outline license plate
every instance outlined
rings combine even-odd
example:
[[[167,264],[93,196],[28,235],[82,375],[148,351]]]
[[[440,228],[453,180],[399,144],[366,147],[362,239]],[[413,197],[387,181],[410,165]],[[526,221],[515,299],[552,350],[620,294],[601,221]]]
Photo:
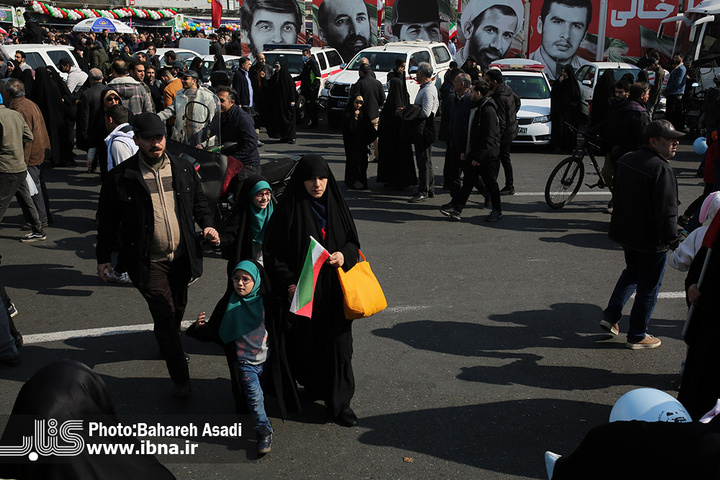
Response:
[[[347,101],[343,100],[339,100],[337,104],[338,104],[338,107],[345,107],[347,105]]]
[[[700,112],[699,110],[691,110],[687,112],[687,115],[692,116],[699,116]]]
[[[519,127],[519,131],[518,133],[522,135],[527,134],[527,127]]]

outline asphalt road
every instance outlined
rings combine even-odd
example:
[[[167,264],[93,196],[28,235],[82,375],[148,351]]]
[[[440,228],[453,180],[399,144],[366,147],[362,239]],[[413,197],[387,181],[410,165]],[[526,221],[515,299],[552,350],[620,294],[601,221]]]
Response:
[[[654,387],[676,395],[685,347],[679,337],[686,310],[682,293],[684,275],[668,268],[650,330],[664,342],[659,349],[635,352],[624,348],[624,336],[613,339],[602,334],[597,325],[623,264],[622,250],[605,236],[610,216],[602,212],[610,194],[586,189],[566,208],[554,212],[545,205],[542,194],[549,171],[564,157],[544,148],[523,147],[513,151],[517,195],[503,198],[504,219],[491,225],[483,221],[486,214],[473,195],[460,223],[449,222],[437,209],[449,200],[446,192],[422,204],[406,203],[413,191],[391,192],[374,183],[376,165],[370,165],[371,191],[346,193],[357,225],[362,247],[385,291],[390,307],[381,314],[354,322],[354,365],[357,387],[353,406],[360,418],[359,427],[347,429],[328,422],[321,404],[307,404],[304,414],[281,421],[271,400],[267,405],[276,430],[272,453],[258,460],[249,417],[240,418],[246,427],[240,438],[201,438],[195,455],[161,457],[178,479],[285,478],[411,479],[462,478],[504,479],[545,478],[543,451],[571,452],[589,428],[607,420],[613,401],[635,387]],[[122,422],[235,421],[225,359],[215,347],[184,337],[194,389],[193,397],[184,403],[171,399],[172,384],[147,325],[152,322],[144,301],[132,287],[102,284],[96,276],[94,219],[100,180],[79,166],[45,171],[55,222],[47,231],[49,240],[28,245],[20,243],[21,212],[14,203],[0,228],[1,278],[20,312],[15,321],[26,339],[21,367],[0,367],[0,413],[9,414],[20,386],[38,369],[56,359],[70,358],[85,362],[104,377]],[[300,131],[297,145],[266,144],[260,154],[267,157],[312,152],[324,154],[338,179],[342,179],[344,157],[339,133],[324,129]],[[224,261],[212,254],[205,258],[205,275],[191,286],[186,321],[212,309],[224,290]],[[685,206],[703,190],[694,173],[699,159],[686,144],[673,164],[680,180],[680,196]],[[443,148],[433,150],[436,183],[441,184]]]

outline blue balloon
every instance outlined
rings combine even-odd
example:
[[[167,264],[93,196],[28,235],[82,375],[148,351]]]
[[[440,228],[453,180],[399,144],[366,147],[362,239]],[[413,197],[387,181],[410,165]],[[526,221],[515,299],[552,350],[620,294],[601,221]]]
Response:
[[[701,155],[705,155],[706,152],[708,148],[707,144],[707,140],[706,137],[699,137],[694,141],[693,145],[693,149],[696,154]]]
[[[640,421],[653,422],[688,423],[692,421],[689,414],[682,404],[669,394],[653,388],[639,388],[624,394],[615,404],[610,414],[610,422],[639,420]]]

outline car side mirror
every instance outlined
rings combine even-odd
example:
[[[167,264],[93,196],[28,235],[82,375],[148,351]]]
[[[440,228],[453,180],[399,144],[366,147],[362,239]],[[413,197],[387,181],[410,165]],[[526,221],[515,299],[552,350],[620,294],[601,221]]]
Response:
[[[583,80],[581,83],[586,86],[591,87],[592,85],[591,81],[589,80]]]

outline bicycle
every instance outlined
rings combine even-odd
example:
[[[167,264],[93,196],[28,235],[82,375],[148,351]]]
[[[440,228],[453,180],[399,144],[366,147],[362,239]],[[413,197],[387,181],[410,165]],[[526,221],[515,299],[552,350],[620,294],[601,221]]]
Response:
[[[566,123],[567,127],[583,138],[571,156],[561,161],[553,170],[546,184],[545,191],[545,201],[552,209],[560,209],[569,203],[575,196],[581,187],[585,172],[584,157],[587,155],[598,176],[598,182],[593,185],[585,184],[590,188],[606,188],[606,184],[597,161],[592,150],[598,151],[602,148],[598,145],[599,137],[590,135],[577,129]]]

